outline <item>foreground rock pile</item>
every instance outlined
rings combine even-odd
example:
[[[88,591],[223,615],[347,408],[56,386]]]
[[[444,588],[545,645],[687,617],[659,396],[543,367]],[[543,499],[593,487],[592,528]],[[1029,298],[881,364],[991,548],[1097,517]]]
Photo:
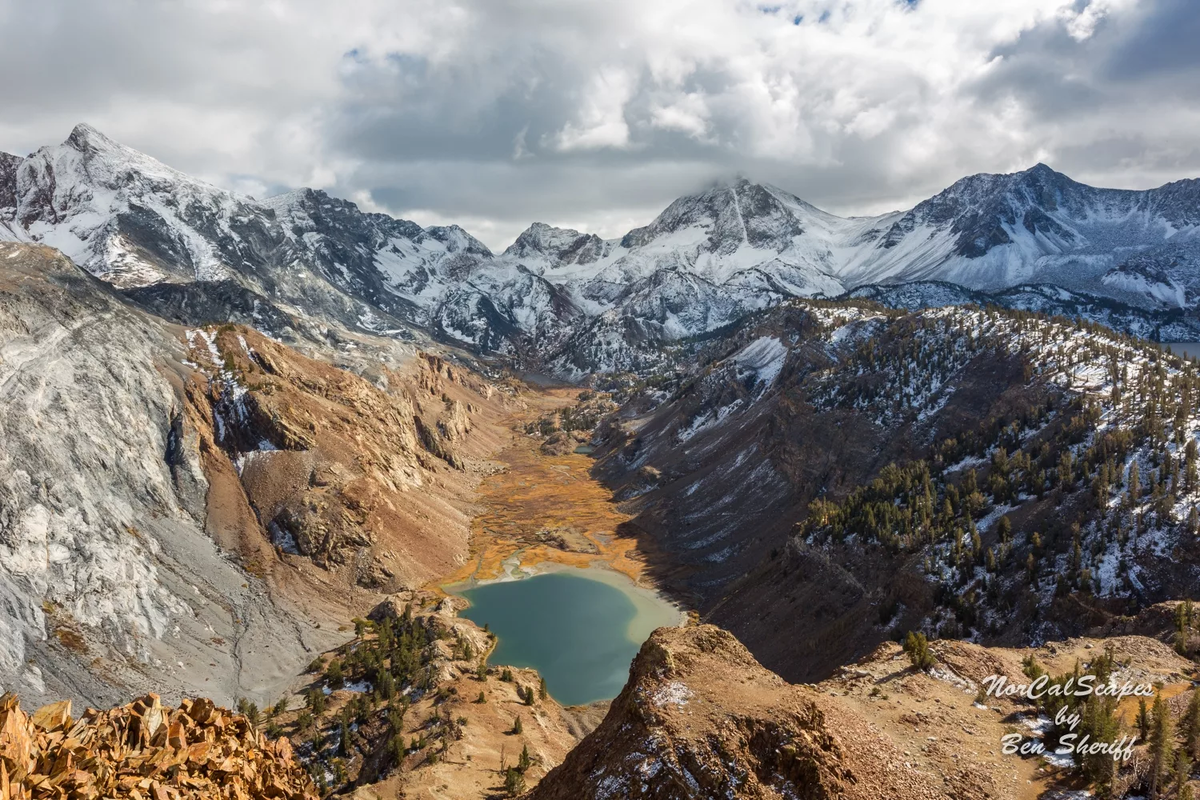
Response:
[[[312,781],[294,757],[288,740],[268,741],[244,717],[215,707],[210,700],[184,700],[178,709],[164,708],[154,693],[125,706],[105,711],[88,709],[79,720],[72,719],[70,701],[52,704],[28,715],[19,706],[16,696],[9,693],[0,698],[0,800],[127,798],[134,800],[178,800],[186,798],[317,800]]]

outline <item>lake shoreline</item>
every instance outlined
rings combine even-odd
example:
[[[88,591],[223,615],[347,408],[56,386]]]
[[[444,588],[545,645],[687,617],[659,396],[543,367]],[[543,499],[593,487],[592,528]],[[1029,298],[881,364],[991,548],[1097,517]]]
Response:
[[[544,680],[550,695],[567,707],[612,700],[626,683],[630,665],[645,641],[659,628],[684,626],[687,614],[650,590],[635,586],[627,577],[610,570],[565,567],[552,564],[545,570],[520,578],[446,587],[467,603],[456,615],[494,634],[496,645],[488,660],[495,666],[535,669]]]
[[[626,574],[602,565],[578,566],[551,561],[544,561],[528,566],[521,565],[518,559],[517,566],[521,574],[517,574],[507,571],[501,576],[483,579],[471,578],[438,586],[446,594],[466,600],[464,592],[484,586],[515,582],[546,574],[563,573],[573,574],[584,578],[603,582],[631,596],[673,609],[679,615],[678,624],[670,627],[681,627],[686,624],[689,611],[664,593],[655,588],[633,580]]]

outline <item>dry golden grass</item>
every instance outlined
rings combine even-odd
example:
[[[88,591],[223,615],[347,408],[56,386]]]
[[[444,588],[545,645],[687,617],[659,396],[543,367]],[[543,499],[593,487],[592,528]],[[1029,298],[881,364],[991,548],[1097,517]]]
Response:
[[[619,526],[632,518],[616,509],[611,492],[589,474],[593,459],[578,453],[552,457],[541,452],[539,439],[520,434],[496,457],[506,468],[486,478],[479,487],[477,503],[483,510],[471,522],[471,559],[442,583],[493,579],[503,574],[503,563],[517,554],[524,565],[551,563],[578,567],[604,566],[622,573],[640,583],[646,565],[635,538],[618,536]],[[573,400],[573,393],[551,390],[530,397],[529,408],[510,420],[514,428],[523,428],[524,423]],[[566,541],[569,550],[544,542],[548,536],[557,535]]]

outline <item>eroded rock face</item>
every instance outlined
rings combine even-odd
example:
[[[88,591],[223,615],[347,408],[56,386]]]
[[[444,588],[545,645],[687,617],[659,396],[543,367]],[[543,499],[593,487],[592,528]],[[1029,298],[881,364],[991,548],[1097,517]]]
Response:
[[[279,611],[248,586],[244,572],[224,558],[204,531],[207,479],[199,461],[195,439],[182,422],[179,363],[184,347],[161,323],[124,305],[98,283],[50,248],[0,244],[0,591],[5,607],[0,619],[0,683],[32,699],[68,696],[99,702],[118,699],[146,681],[137,663],[160,663],[154,685],[167,694],[207,686],[235,694],[240,666],[231,644],[258,624],[279,625]],[[279,655],[286,663],[288,647],[280,644]]]
[[[471,435],[475,425],[467,406],[480,410],[486,405],[482,382],[430,355],[413,359],[408,372],[383,375],[384,390],[369,380],[299,354],[248,329],[224,327],[188,331],[192,357],[199,366],[194,419],[209,447],[209,471],[220,471],[227,460],[237,472],[222,486],[228,502],[236,504],[243,491],[250,513],[241,515],[250,527],[285,554],[302,554],[323,568],[349,570],[350,581],[366,588],[392,590],[411,588],[454,569],[466,550],[466,515],[454,505],[475,479],[468,469],[481,452]],[[231,516],[222,537],[230,548],[243,547],[248,534],[235,532],[237,519]],[[441,517],[452,524],[435,526],[428,521]]]
[[[472,470],[500,441],[477,441],[504,399],[466,369],[411,353],[392,370],[377,363],[371,381],[302,355],[249,329],[230,325],[180,329],[141,311],[50,248],[0,243],[0,603],[0,685],[34,701],[68,696],[100,707],[152,689],[168,697],[204,693],[226,703],[241,695],[265,701],[320,651],[345,640],[337,625],[374,605],[373,591],[419,584],[456,568],[467,551],[469,511],[459,502],[478,478]],[[424,446],[416,431],[422,426],[433,432],[438,450]]]
[[[774,798],[932,798],[945,796],[931,788],[936,782],[901,767],[903,754],[862,720],[810,688],[789,685],[762,667],[732,635],[710,624],[681,629],[658,629],[643,646],[632,667],[629,683],[614,702],[605,721],[529,794],[535,800],[552,800],[584,797],[670,799],[708,797]]]

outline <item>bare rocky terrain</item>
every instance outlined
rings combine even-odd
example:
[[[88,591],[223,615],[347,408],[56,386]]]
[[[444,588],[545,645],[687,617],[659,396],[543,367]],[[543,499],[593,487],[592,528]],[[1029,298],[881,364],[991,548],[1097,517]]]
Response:
[[[327,360],[354,361],[334,354],[313,361],[246,328],[179,328],[135,308],[49,247],[0,244],[0,558],[5,612],[0,622],[0,683],[33,701],[66,696],[106,705],[152,689],[167,697],[205,695],[227,703],[238,696],[264,697],[292,678],[314,655],[345,639],[346,620],[375,604],[372,587],[416,585],[453,569],[466,558],[471,486],[490,469],[486,456],[502,441],[491,421],[510,396],[436,356],[397,352],[361,377],[329,366]]]

